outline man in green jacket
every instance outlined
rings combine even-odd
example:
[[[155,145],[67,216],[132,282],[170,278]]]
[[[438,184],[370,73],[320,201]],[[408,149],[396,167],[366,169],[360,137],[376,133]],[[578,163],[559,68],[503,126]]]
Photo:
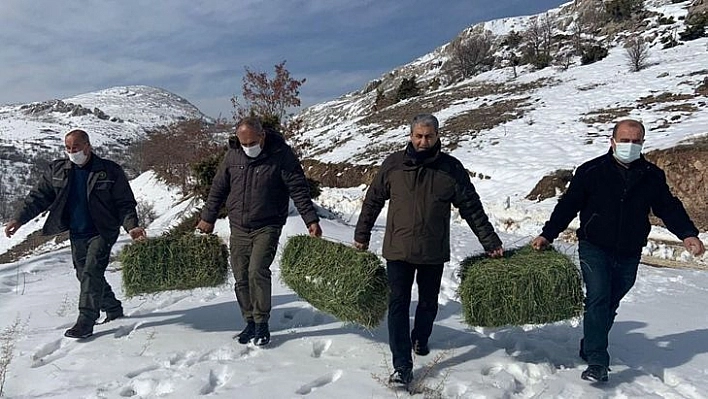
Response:
[[[221,207],[226,204],[230,227],[230,243],[231,265],[235,280],[235,294],[247,327],[235,337],[242,345],[252,341],[259,346],[267,345],[270,341],[269,320],[271,308],[271,275],[270,266],[274,259],[283,225],[287,220],[290,197],[312,236],[321,236],[322,232],[304,172],[296,156],[280,134],[270,130],[266,131],[257,117],[246,117],[237,124],[236,139],[229,141],[230,147],[216,173],[197,229],[206,232],[212,232]]]
[[[387,262],[387,273],[389,285],[388,324],[390,349],[392,353],[394,370],[390,382],[408,385],[413,379],[411,350],[421,356],[429,354],[428,341],[438,309],[438,299],[444,263],[450,260],[450,228],[451,206],[455,206],[476,235],[489,256],[498,257],[503,255],[502,243],[490,222],[467,172],[459,160],[441,151],[438,120],[431,114],[422,114],[415,117],[411,124],[410,141],[405,150],[396,152],[385,159],[366,194],[355,232],[355,246],[362,250],[368,248],[373,226],[386,201],[390,199],[382,253]],[[412,332],[410,332],[409,309],[414,278],[418,283],[419,298]]]
[[[79,128],[68,132],[65,137],[65,146],[68,159],[54,160],[47,171],[25,199],[5,229],[6,236],[11,237],[21,226],[48,209],[49,214],[41,232],[46,235],[55,235],[69,230],[73,262],[77,278],[80,282],[79,315],[76,324],[65,332],[65,336],[72,338],[87,338],[93,334],[93,328],[102,310],[106,312],[105,322],[124,316],[121,302],[115,296],[104,276],[109,260],[111,249],[118,237],[121,225],[134,240],[143,239],[146,231],[139,226],[134,196],[123,169],[117,163],[101,158],[93,153],[88,134]]]

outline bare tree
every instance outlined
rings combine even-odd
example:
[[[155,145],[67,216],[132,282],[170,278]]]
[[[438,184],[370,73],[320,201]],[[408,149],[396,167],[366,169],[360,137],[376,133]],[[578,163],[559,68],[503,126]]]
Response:
[[[525,61],[534,65],[538,70],[546,67],[551,64],[552,56],[553,32],[555,22],[547,12],[543,17],[532,17],[527,26],[527,30],[523,33],[526,40]]]
[[[628,40],[625,46],[626,50],[626,56],[631,72],[637,72],[648,67],[649,49],[648,45],[640,36],[634,36]]]
[[[483,71],[492,65],[492,48],[493,36],[490,31],[485,31],[480,33],[476,33],[468,37],[459,36],[450,44],[451,58],[451,74],[456,78],[460,77],[464,79],[469,78]]]

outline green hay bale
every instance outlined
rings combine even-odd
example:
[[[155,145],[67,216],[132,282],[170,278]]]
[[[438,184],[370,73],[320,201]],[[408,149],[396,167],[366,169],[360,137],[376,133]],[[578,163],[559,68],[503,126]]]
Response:
[[[505,251],[505,256],[501,258],[490,258],[483,255],[469,257],[462,262],[461,273],[462,281],[458,290],[466,323],[472,326],[497,327],[509,325],[542,324],[573,318],[581,314],[583,306],[583,294],[579,271],[570,258],[552,249],[537,252],[528,245],[517,250]]]
[[[374,253],[361,251],[343,244],[303,235],[289,237],[284,249],[281,261],[281,274],[283,282],[302,298],[320,311],[330,314],[343,321],[356,323],[369,328],[374,328],[381,322],[387,309],[387,300],[388,290],[386,273],[381,261]]]
[[[170,234],[133,243],[124,247],[120,255],[120,259],[123,266],[122,277],[125,294],[129,297],[141,294],[160,292],[170,290],[185,290],[200,287],[218,286],[226,282],[228,269],[228,249],[216,235]]]

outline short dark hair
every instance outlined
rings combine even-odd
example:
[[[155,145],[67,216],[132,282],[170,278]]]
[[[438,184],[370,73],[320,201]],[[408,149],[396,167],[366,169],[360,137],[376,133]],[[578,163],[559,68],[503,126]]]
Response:
[[[88,135],[84,130],[78,129],[72,129],[65,135],[65,139],[69,137],[70,135],[72,136],[76,136],[81,140],[86,143],[90,145],[90,140]]]
[[[259,118],[255,116],[248,116],[241,119],[236,126],[237,131],[241,126],[245,126],[252,130],[260,133],[265,134],[263,126]]]
[[[439,130],[439,123],[436,117],[431,114],[427,114],[423,113],[424,114],[419,114],[415,116],[411,122],[410,127],[412,133],[415,126],[420,125],[433,127],[437,134]]]
[[[624,124],[626,124],[630,126],[635,128],[639,128],[642,134],[642,139],[645,135],[645,129],[644,125],[640,122],[636,120],[630,119],[627,119],[619,121],[614,125],[612,132],[612,137],[615,138],[619,127]]]

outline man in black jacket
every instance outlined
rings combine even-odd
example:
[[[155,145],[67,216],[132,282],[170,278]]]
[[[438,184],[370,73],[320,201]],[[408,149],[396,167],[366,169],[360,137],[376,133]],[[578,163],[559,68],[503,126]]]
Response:
[[[387,273],[389,285],[388,324],[390,347],[393,359],[394,373],[389,381],[406,385],[413,379],[411,350],[421,356],[429,354],[428,341],[438,309],[438,299],[444,263],[450,260],[450,227],[451,205],[457,208],[490,256],[498,257],[503,255],[502,243],[490,223],[468,174],[459,160],[441,151],[438,120],[431,114],[421,114],[412,119],[410,141],[405,150],[391,154],[383,163],[367,192],[355,230],[354,245],[361,250],[368,248],[373,226],[386,201],[390,199],[383,245],[383,256],[387,261]],[[409,309],[414,278],[418,283],[419,297],[413,328],[410,332]]]
[[[576,233],[579,240],[578,249],[581,269],[586,288],[583,330],[584,337],[581,341],[580,355],[589,365],[580,377],[584,379],[604,382],[608,380],[609,355],[608,350],[608,336],[621,300],[634,284],[641,253],[650,231],[649,215],[651,211],[662,220],[668,229],[680,239],[691,254],[698,256],[704,252],[704,246],[697,237],[698,231],[687,214],[681,202],[671,193],[662,170],[640,155],[646,132],[641,122],[627,119],[619,122],[614,126],[610,152],[579,166],[565,194],[561,197],[539,236],[533,240],[532,246],[539,250],[546,248],[580,212],[580,226]]]
[[[76,324],[65,332],[65,336],[72,338],[85,338],[90,337],[101,310],[106,312],[105,322],[124,316],[121,302],[115,296],[104,276],[112,247],[119,235],[121,225],[134,240],[145,238],[145,230],[139,226],[134,196],[123,169],[117,163],[101,158],[93,153],[88,134],[81,129],[73,129],[65,137],[65,146],[68,159],[53,160],[49,169],[29,194],[5,229],[6,236],[10,237],[24,224],[48,209],[49,214],[43,228],[43,235],[54,235],[69,230],[73,262],[80,285],[79,314]]]
[[[322,232],[303,169],[292,150],[277,132],[265,130],[257,117],[246,117],[238,123],[235,140],[229,140],[230,147],[220,165],[214,178],[206,204],[196,228],[204,232],[212,232],[221,207],[225,202],[228,213],[231,234],[230,241],[231,264],[235,279],[235,293],[247,327],[235,337],[244,345],[253,340],[256,345],[266,345],[271,341],[268,324],[271,308],[271,275],[270,266],[275,256],[282,227],[286,223],[289,201],[291,197],[311,236],[321,236]]]

